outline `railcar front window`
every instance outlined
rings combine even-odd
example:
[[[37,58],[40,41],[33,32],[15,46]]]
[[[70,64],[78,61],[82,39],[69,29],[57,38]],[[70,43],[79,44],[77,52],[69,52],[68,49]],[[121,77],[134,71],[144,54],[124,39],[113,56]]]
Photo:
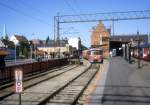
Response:
[[[91,51],[90,55],[101,55],[102,53],[102,51]]]

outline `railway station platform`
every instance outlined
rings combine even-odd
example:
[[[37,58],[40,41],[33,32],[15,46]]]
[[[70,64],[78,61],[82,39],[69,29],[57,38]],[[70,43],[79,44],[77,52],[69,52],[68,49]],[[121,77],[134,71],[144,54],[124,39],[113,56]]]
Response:
[[[133,62],[135,63],[130,64],[120,57],[114,57],[109,60],[105,61],[104,62],[103,67],[100,73],[98,74],[99,80],[95,87],[96,87],[96,89],[91,96],[91,98],[88,103],[83,104],[85,105],[150,105],[150,62],[144,62],[146,61],[141,62],[142,65],[140,69],[138,69],[137,61]]]

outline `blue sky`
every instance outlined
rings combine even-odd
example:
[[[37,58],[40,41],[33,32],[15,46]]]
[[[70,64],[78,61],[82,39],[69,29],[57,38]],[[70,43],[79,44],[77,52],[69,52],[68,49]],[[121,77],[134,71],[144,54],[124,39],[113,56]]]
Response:
[[[5,23],[7,28],[7,32],[11,37],[14,33],[24,35],[29,39],[36,38],[41,39],[45,39],[49,35],[52,40],[53,38],[53,23],[54,17],[59,11],[60,15],[68,14],[72,14],[93,13],[109,12],[120,11],[124,11],[145,10],[150,10],[149,6],[150,2],[149,0],[0,0],[0,36],[2,35],[3,27]],[[97,24],[97,22],[93,22],[95,23],[82,23],[66,24],[62,24],[60,27],[60,36],[63,37],[81,37],[82,40],[84,45],[90,46],[90,42],[91,28]],[[136,33],[137,29],[138,26],[140,33],[150,33],[150,20],[134,20],[132,21],[123,21],[115,22],[115,34],[131,34]],[[104,24],[108,27],[112,26],[112,22],[104,22]],[[33,37],[32,33],[36,33]],[[67,4],[69,2],[70,6]]]

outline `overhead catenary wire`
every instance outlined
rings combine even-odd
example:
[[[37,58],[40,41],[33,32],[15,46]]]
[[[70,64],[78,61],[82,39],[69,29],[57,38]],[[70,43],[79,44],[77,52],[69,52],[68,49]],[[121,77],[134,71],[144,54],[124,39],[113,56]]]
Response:
[[[76,10],[73,8],[67,0],[64,0],[65,4],[76,14],[77,14]],[[80,15],[79,18],[81,19]]]
[[[76,11],[70,4],[67,0],[64,0],[65,4],[75,13],[76,13]]]
[[[12,7],[8,5],[1,2],[0,1],[0,5],[6,8],[10,9],[10,10],[20,14],[24,16],[32,19],[39,22],[49,26],[49,25],[51,25],[46,22],[40,19],[26,13],[22,11]]]
[[[47,16],[47,14],[39,9],[38,9],[34,7],[28,3],[26,3],[22,0],[19,0],[19,3],[22,4],[24,4],[22,5],[33,10],[38,13],[42,14],[43,16]]]

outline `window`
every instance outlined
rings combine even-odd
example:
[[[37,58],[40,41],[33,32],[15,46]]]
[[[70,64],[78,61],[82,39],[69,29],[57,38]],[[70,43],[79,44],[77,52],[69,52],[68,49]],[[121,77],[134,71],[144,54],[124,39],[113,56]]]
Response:
[[[100,50],[92,50],[94,51],[90,51],[90,55],[102,55],[102,51]]]
[[[106,37],[102,37],[102,41],[110,41],[108,39],[110,38]]]

